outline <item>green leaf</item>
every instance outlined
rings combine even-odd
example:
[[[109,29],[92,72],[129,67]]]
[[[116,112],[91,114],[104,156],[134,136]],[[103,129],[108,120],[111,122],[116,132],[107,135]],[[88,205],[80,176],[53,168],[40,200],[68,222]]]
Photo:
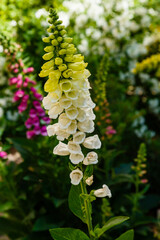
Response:
[[[84,201],[80,199],[81,189],[80,185],[74,186],[76,185],[72,185],[69,193],[69,199],[68,197],[69,206],[70,210],[85,223],[86,223],[86,220],[84,211],[82,210],[84,207]]]
[[[85,170],[84,175],[84,176],[86,179],[92,175],[93,173],[93,165],[88,165]]]
[[[51,229],[50,231],[51,235],[54,240],[89,240],[89,237],[84,233],[78,229],[70,228],[58,228],[54,229]]]
[[[111,228],[116,226],[120,224],[129,219],[129,217],[123,216],[117,216],[119,217],[114,217],[110,219],[107,222],[102,228],[96,228],[95,231],[94,231],[98,238],[105,232]]]
[[[131,230],[129,230],[124,233],[119,237],[115,240],[133,240],[134,238],[134,232],[132,228]]]

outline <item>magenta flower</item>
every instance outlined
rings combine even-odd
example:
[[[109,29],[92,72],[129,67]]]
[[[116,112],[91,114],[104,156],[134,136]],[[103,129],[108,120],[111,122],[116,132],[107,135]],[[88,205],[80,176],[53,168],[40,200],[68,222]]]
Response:
[[[47,136],[47,131],[46,126],[42,126],[41,129],[41,135],[46,136]]]
[[[0,158],[6,159],[7,157],[7,153],[4,151],[0,151]]]
[[[29,113],[29,115],[31,118],[35,118],[37,115],[37,111],[36,110],[32,108]]]
[[[30,118],[29,118],[25,121],[25,125],[27,129],[31,128],[33,125],[33,120]]]
[[[27,131],[26,134],[28,139],[30,139],[34,137],[35,135],[35,131],[33,130],[29,130],[31,131]]]
[[[36,135],[40,135],[41,133],[41,128],[42,127],[38,126],[34,128],[34,131]]]
[[[42,109],[40,102],[36,101],[33,101],[33,104],[36,109]]]
[[[51,121],[49,117],[43,117],[42,119],[46,124],[50,124]]]
[[[13,71],[14,73],[18,73],[19,71],[16,67]]]
[[[17,83],[18,80],[17,77],[13,77],[9,79],[9,85],[13,85]]]

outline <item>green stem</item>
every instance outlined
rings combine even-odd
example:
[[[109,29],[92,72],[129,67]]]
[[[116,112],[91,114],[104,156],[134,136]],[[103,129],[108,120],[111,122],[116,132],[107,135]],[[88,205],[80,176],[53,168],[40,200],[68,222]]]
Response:
[[[90,202],[86,200],[84,200],[84,204],[86,213],[87,223],[89,235],[91,240],[94,240],[94,238],[91,234],[91,231],[93,231],[92,220],[90,209],[90,205],[89,207]],[[81,185],[81,189],[83,194],[87,194],[86,184],[85,184],[83,180],[82,180],[80,184]]]

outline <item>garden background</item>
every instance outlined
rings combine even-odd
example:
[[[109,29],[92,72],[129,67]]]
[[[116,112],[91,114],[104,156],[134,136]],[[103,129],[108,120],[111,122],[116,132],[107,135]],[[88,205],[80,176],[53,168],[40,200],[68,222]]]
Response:
[[[47,135],[45,126],[49,124],[49,120],[44,111],[40,106],[42,98],[45,94],[43,90],[44,81],[38,76],[43,61],[41,57],[44,53],[45,44],[41,40],[46,35],[48,12],[49,6],[54,6],[78,49],[85,57],[89,70],[92,74],[90,78],[92,98],[96,104],[95,112],[96,116],[96,133],[101,137],[102,147],[99,153],[99,165],[95,167],[94,188],[100,187],[105,181],[112,191],[112,199],[98,199],[93,214],[94,218],[101,223],[105,222],[112,216],[120,215],[129,216],[130,220],[113,230],[105,234],[102,239],[112,240],[117,237],[126,229],[131,228],[135,229],[135,240],[143,240],[160,239],[160,180],[159,176],[160,166],[160,48],[160,0],[154,0],[91,0],[57,0],[53,1],[27,0],[2,0],[0,6],[0,144],[0,240],[32,240],[51,239],[48,229],[56,227],[72,227],[84,229],[85,227],[69,210],[67,198],[70,186],[68,159],[53,154],[53,148],[58,142],[54,136],[50,138]],[[34,132],[30,130],[30,124],[27,117],[35,112],[30,112],[32,105],[39,106],[39,118],[34,120],[41,123],[41,129],[36,128]],[[17,92],[22,83],[20,78],[15,84],[14,77],[18,72],[22,73],[26,80],[25,91],[27,97],[21,104],[20,100],[24,92]]]

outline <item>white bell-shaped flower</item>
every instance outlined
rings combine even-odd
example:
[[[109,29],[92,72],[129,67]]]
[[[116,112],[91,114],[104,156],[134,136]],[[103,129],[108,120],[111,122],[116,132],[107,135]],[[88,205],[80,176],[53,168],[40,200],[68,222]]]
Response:
[[[76,119],[76,118],[78,114],[78,109],[73,106],[69,107],[69,108],[65,110],[67,117],[72,120]]]
[[[61,142],[59,142],[59,144],[54,148],[53,153],[57,155],[64,156],[70,155],[69,154],[68,145]]]
[[[86,136],[87,135],[83,132],[78,131],[78,132],[73,135],[73,142],[77,144],[79,144],[83,143],[84,140]]]
[[[52,99],[52,103],[55,103],[56,102],[60,99],[62,95],[62,92],[59,86],[55,91],[51,92],[48,93],[50,94],[48,94],[51,99]]]
[[[47,96],[43,98],[42,102],[45,109],[47,110],[51,109],[54,104],[52,101],[51,95],[50,97],[49,94]]]
[[[73,100],[73,104],[74,106],[80,108],[88,106],[87,105],[86,96],[83,96],[79,95],[77,100]]]
[[[73,170],[70,174],[71,182],[73,185],[78,185],[82,179],[83,177],[83,172],[77,168],[78,169]]]
[[[84,157],[83,153],[81,152],[78,153],[74,154],[76,153],[71,153],[69,159],[70,157],[71,162],[74,164],[78,164],[83,161]]]
[[[90,133],[92,133],[94,130],[94,122],[91,120],[87,120],[83,122],[79,122],[78,125],[78,129],[83,132]]]
[[[73,154],[80,153],[81,153],[81,149],[80,145],[75,143],[76,142],[70,141],[68,143],[68,149],[70,153],[75,153]]]
[[[93,175],[89,177],[86,179],[86,184],[90,186],[93,184]]]
[[[99,135],[96,135],[89,137],[85,139],[83,143],[84,147],[88,148],[89,149],[99,149],[101,146],[101,142],[98,136]]]
[[[98,156],[96,152],[89,152],[85,158],[83,162],[84,166],[85,165],[97,164],[98,162]]]
[[[67,80],[64,79],[60,81],[60,87],[63,92],[69,92],[71,90],[72,86],[72,84],[70,80],[66,79]]]
[[[58,127],[58,123],[55,124],[46,126],[48,127],[47,128],[47,133],[49,137],[55,135]]]
[[[106,184],[104,184],[101,189],[99,189],[95,191],[94,190],[94,195],[97,197],[104,197],[108,196],[110,199],[112,195],[110,190]]]
[[[96,117],[94,113],[92,108],[87,108],[86,111],[86,115],[89,120],[95,120]]]
[[[63,109],[60,105],[58,101],[57,103],[55,103],[49,111],[48,113],[49,117],[49,118],[54,119],[56,119],[61,112],[62,114]]]
[[[59,117],[58,122],[61,129],[67,129],[71,123],[71,119],[68,118],[66,114],[67,113],[62,113]]]
[[[69,127],[66,129],[67,133],[71,134],[75,134],[77,129],[77,121],[76,120],[72,120],[72,121]]]
[[[60,106],[65,109],[69,108],[72,104],[72,101],[64,96],[63,95],[59,101]]]
[[[84,122],[86,119],[86,112],[82,109],[79,108],[78,111],[77,120],[80,122]]]
[[[78,94],[79,94],[77,90],[73,89],[68,92],[65,92],[66,97],[72,100],[76,100],[78,98]]]

